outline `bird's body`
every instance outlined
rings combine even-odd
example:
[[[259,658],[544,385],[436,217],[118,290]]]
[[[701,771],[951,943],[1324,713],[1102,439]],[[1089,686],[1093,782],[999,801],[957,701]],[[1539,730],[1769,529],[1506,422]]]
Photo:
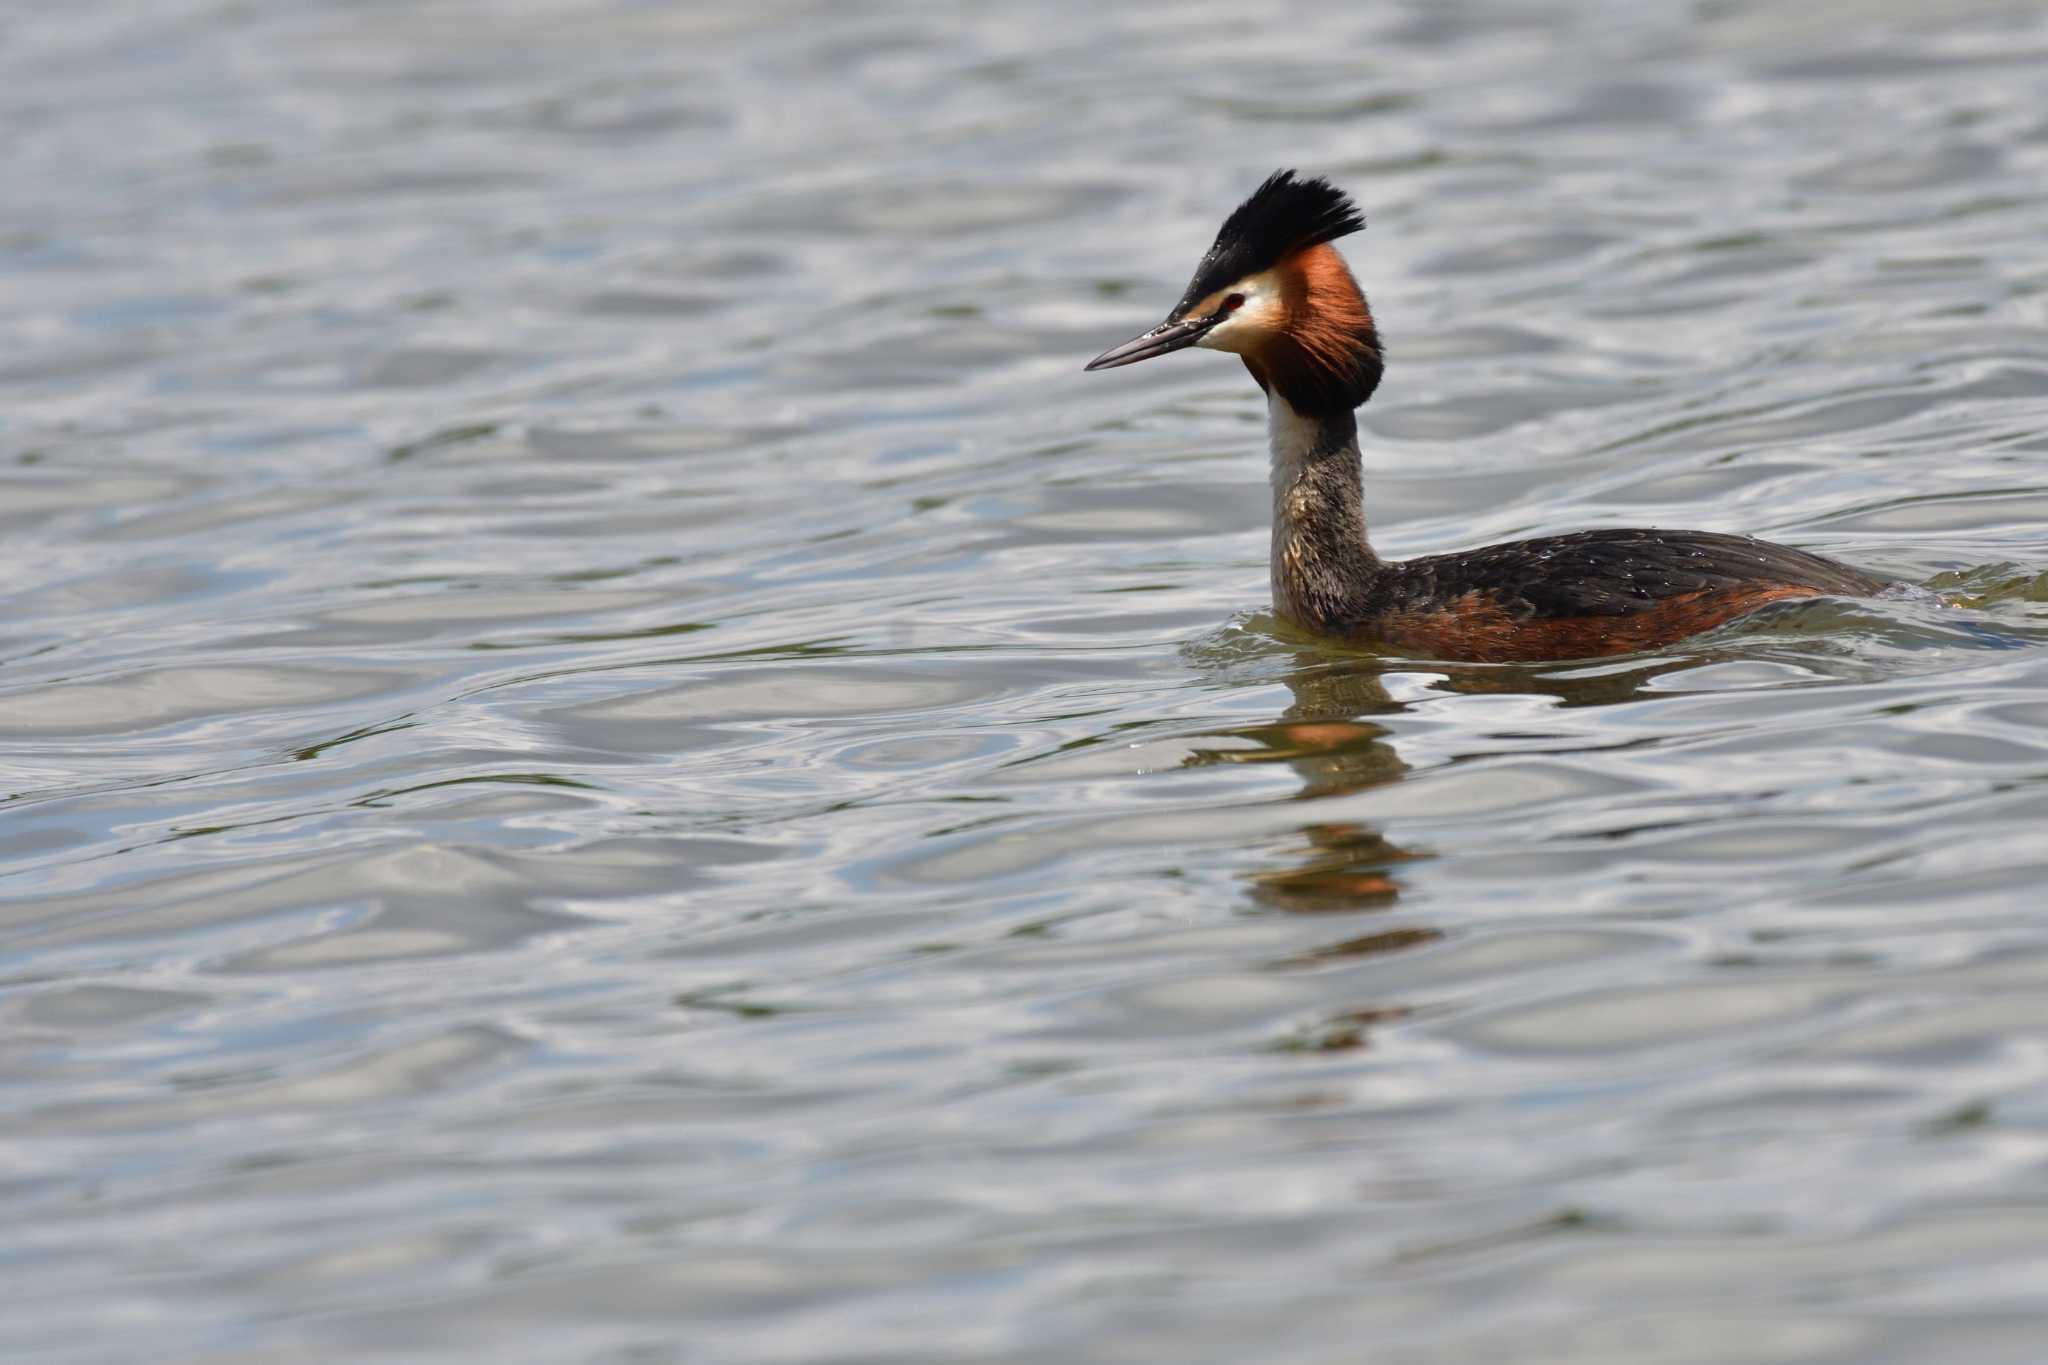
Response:
[[[1883,582],[1825,557],[1751,538],[1704,531],[1609,528],[1510,542],[1403,561],[1383,561],[1371,550],[1364,522],[1360,455],[1350,414],[1305,425],[1278,395],[1268,395],[1273,409],[1273,530],[1271,569],[1274,607],[1282,617],[1319,634],[1446,660],[1521,661],[1586,657],[1655,648],[1702,632],[1774,601],[1827,594],[1858,595],[1880,591]]]
[[[1789,547],[1715,532],[1603,528],[1403,561],[1381,561],[1367,542],[1355,408],[1371,396],[1383,368],[1377,332],[1362,294],[1329,241],[1363,226],[1347,198],[1326,183],[1282,172],[1270,178],[1227,222],[1180,304],[1159,327],[1098,357],[1088,368],[1108,368],[1193,345],[1238,352],[1268,398],[1273,487],[1272,592],[1280,616],[1318,634],[1444,659],[1510,661],[1578,658],[1645,650],[1677,642],[1773,602],[1798,597],[1874,594],[1885,582],[1844,564]]]

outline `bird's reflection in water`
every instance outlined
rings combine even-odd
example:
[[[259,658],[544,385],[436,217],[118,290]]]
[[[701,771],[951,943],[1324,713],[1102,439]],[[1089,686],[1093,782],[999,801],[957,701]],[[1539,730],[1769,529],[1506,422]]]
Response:
[[[1466,694],[1551,695],[1567,706],[1600,705],[1635,699],[1654,678],[1700,664],[1698,655],[1666,656],[1623,665],[1510,667],[1491,665],[1415,665],[1371,657],[1299,654],[1284,681],[1295,700],[1273,723],[1230,730],[1229,737],[1258,747],[1197,751],[1186,765],[1286,762],[1301,778],[1299,801],[1314,802],[1397,781],[1410,770],[1388,740],[1389,731],[1369,718],[1397,714],[1407,707],[1391,697],[1382,678],[1389,672],[1441,671],[1431,689]],[[1394,871],[1400,864],[1431,855],[1390,841],[1381,830],[1356,820],[1306,822],[1287,865],[1249,873],[1252,896],[1263,905],[1290,912],[1358,911],[1392,906],[1401,892]],[[1374,934],[1338,947],[1351,954],[1391,950],[1440,936],[1432,929]]]
[[[1385,675],[1399,672],[1433,692],[1551,696],[1566,706],[1601,706],[1638,698],[1657,676],[1702,664],[1703,655],[1670,655],[1622,665],[1425,665],[1354,655],[1297,652],[1285,686],[1295,699],[1274,721],[1218,733],[1236,746],[1197,750],[1183,763],[1286,763],[1301,781],[1294,798],[1312,809],[1325,799],[1402,781],[1409,769],[1374,716],[1393,716],[1410,708],[1386,691]],[[1286,913],[1385,913],[1401,899],[1401,868],[1433,853],[1398,843],[1362,820],[1306,822],[1273,865],[1244,876],[1256,904]],[[1444,928],[1374,916],[1356,930],[1269,965],[1284,970],[1315,970],[1418,948],[1443,938]],[[1327,1015],[1280,1044],[1283,1052],[1351,1052],[1371,1047],[1375,1030],[1412,1011],[1407,1002],[1381,997]]]
[[[1231,730],[1228,737],[1257,747],[1201,750],[1186,759],[1189,766],[1219,763],[1287,763],[1299,776],[1303,786],[1295,799],[1314,802],[1398,780],[1409,769],[1386,740],[1387,730],[1366,717],[1398,711],[1381,681],[1379,661],[1297,655],[1295,669],[1284,679],[1295,701],[1272,723]],[[1390,868],[1419,855],[1390,843],[1376,828],[1354,820],[1305,823],[1299,831],[1304,842],[1283,866],[1250,873],[1253,898],[1275,909],[1297,912],[1362,910],[1390,906],[1400,894]]]
[[[1566,706],[1601,705],[1636,699],[1654,678],[1701,663],[1698,655],[1668,656],[1618,666],[1609,661],[1598,667],[1418,665],[1370,657],[1301,653],[1285,680],[1294,700],[1274,722],[1218,733],[1244,747],[1199,749],[1184,760],[1184,766],[1236,763],[1287,763],[1299,776],[1302,788],[1292,799],[1310,803],[1400,781],[1410,770],[1389,741],[1389,730],[1372,719],[1401,713],[1408,705],[1392,698],[1383,680],[1386,673],[1436,674],[1428,689],[1453,693],[1550,695]],[[1245,874],[1251,896],[1260,905],[1288,913],[1379,912],[1393,908],[1401,895],[1398,868],[1432,854],[1396,843],[1371,824],[1353,820],[1322,820],[1300,825],[1297,843],[1282,852],[1282,863]],[[1431,925],[1378,921],[1366,930],[1309,948],[1271,966],[1309,970],[1419,947],[1444,938],[1444,931]],[[1327,1053],[1370,1048],[1374,1029],[1410,1014],[1408,1004],[1382,998],[1331,1014],[1280,1045],[1285,1051]]]

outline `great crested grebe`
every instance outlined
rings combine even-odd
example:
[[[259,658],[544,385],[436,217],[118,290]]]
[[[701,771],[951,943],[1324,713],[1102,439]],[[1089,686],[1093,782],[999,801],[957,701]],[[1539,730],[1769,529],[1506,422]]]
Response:
[[[1556,660],[1647,650],[1682,640],[1775,601],[1814,595],[1874,595],[1888,583],[1847,565],[1793,548],[1724,533],[1647,529],[1600,529],[1512,542],[1398,562],[1381,561],[1367,542],[1355,413],[1377,388],[1383,369],[1378,335],[1366,300],[1332,242],[1365,226],[1350,198],[1325,180],[1275,172],[1226,219],[1181,300],[1157,327],[1096,357],[1085,369],[1106,369],[1197,346],[1237,353],[1268,398],[1273,500],[1271,584],[1278,614],[1313,632],[1443,659],[1482,661]]]

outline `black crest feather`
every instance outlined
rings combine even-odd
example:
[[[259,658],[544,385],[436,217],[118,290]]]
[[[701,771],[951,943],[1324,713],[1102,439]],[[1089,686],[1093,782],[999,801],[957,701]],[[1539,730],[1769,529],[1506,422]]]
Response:
[[[1321,177],[1299,178],[1292,169],[1275,171],[1225,220],[1210,250],[1202,259],[1174,317],[1204,297],[1249,274],[1269,268],[1290,254],[1362,230],[1366,222],[1348,195]]]

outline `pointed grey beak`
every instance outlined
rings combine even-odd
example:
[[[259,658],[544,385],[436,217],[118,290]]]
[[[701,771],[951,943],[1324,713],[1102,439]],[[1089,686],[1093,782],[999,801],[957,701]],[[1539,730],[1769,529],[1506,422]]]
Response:
[[[1165,322],[1137,337],[1103,352],[1085,366],[1083,370],[1092,371],[1127,365],[1185,348],[1196,343],[1219,319],[1214,317]]]

